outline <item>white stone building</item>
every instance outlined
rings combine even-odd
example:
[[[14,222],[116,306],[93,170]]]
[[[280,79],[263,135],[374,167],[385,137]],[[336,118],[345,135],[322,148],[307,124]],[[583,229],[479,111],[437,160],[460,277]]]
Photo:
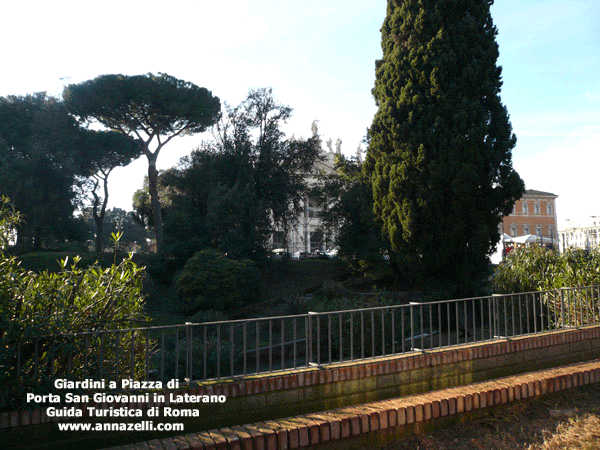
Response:
[[[287,233],[287,241],[285,237],[286,233],[282,230],[275,231],[272,240],[272,249],[277,252],[286,252],[297,259],[301,254],[312,255],[316,251],[327,251],[332,250],[333,236],[328,236],[322,226],[320,215],[322,209],[316,200],[306,197],[303,202],[303,210],[297,221]],[[333,147],[332,140],[328,139],[326,143],[327,148],[321,148],[322,161],[317,162],[307,180],[309,185],[315,183],[317,175],[321,173],[327,174],[334,172],[335,156],[341,153],[341,141],[339,137],[335,143],[335,151]],[[312,127],[313,136],[318,135],[316,120]],[[360,147],[356,154],[360,161],[361,156]]]
[[[600,217],[592,216],[580,221],[571,221],[569,220],[559,223],[559,243],[561,251],[571,248],[578,248],[588,250],[596,249],[600,247]]]

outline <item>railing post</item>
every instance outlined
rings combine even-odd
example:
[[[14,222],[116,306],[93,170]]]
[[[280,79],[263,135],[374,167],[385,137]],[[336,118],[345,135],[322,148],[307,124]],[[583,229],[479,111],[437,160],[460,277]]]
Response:
[[[496,338],[500,337],[499,330],[499,304],[498,304],[500,297],[504,296],[501,294],[492,294],[491,298],[492,306],[492,313],[493,317],[491,319],[491,326],[493,330],[493,337]]]
[[[312,323],[312,317],[313,315],[317,315],[319,313],[310,311],[308,313],[308,327],[307,334],[306,338],[308,339],[308,347],[309,351],[307,357],[307,366],[314,366],[315,364],[313,360],[313,356]]]
[[[191,382],[191,376],[190,372],[192,348],[191,341],[191,322],[185,322],[186,348],[186,370],[185,379],[187,382]],[[216,356],[219,357],[219,355]]]
[[[414,338],[414,321],[413,306],[418,305],[420,304],[417,302],[411,302],[409,303],[410,307],[410,331],[411,347],[411,351],[415,351]]]
[[[562,329],[566,328],[565,327],[565,304],[564,297],[565,289],[568,289],[563,287],[564,288],[560,288],[560,299],[561,321]]]

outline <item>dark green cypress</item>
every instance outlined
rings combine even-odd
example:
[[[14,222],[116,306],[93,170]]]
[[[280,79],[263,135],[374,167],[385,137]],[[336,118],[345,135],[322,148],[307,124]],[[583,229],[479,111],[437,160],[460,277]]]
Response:
[[[375,213],[382,221],[383,233],[391,242],[401,269],[419,277],[468,282],[487,268],[488,258],[499,239],[499,226],[503,215],[510,213],[514,203],[523,193],[524,183],[512,167],[511,156],[516,142],[506,109],[500,101],[501,69],[496,63],[498,57],[497,32],[490,14],[491,0],[388,0],[387,14],[381,30],[383,58],[376,62],[376,79],[373,93],[378,109],[370,131],[370,143],[365,168],[372,181]]]

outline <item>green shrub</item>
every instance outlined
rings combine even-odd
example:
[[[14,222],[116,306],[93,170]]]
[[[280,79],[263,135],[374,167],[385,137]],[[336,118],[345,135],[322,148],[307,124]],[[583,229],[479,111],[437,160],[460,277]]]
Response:
[[[525,292],[557,289],[563,287],[588,286],[600,285],[600,251],[596,250],[590,251],[579,249],[569,249],[561,253],[538,246],[532,246],[526,248],[516,249],[508,255],[505,261],[498,266],[493,276],[494,291],[501,293]]]
[[[201,310],[230,311],[247,303],[256,301],[259,297],[260,287],[260,274],[254,262],[250,260],[235,260],[229,258],[219,251],[214,249],[205,249],[198,252],[186,262],[181,272],[176,278],[176,290],[181,301],[181,308],[187,314],[193,314]]]
[[[144,271],[128,257],[119,264],[104,268],[96,264],[86,268],[78,268],[79,257],[74,258],[72,265],[66,259],[61,262],[61,270],[55,273],[47,271],[35,272],[22,268],[17,258],[4,255],[0,248],[0,410],[22,406],[26,392],[46,393],[51,391],[53,380],[58,377],[80,379],[98,376],[99,370],[103,377],[114,379],[116,373],[133,377],[141,375],[143,353],[138,351],[145,342],[125,335],[108,334],[101,338],[99,334],[89,334],[84,338],[76,333],[129,328],[145,320],[143,313],[142,279]],[[0,204],[0,233],[11,229],[15,219],[4,202]],[[132,369],[130,354],[136,355]]]

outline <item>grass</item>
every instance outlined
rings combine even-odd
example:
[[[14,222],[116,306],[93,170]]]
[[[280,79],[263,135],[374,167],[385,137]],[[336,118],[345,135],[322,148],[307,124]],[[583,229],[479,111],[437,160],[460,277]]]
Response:
[[[384,447],[373,447],[365,450],[552,450],[590,450],[600,448],[600,385],[596,384],[551,395],[536,399],[530,399],[498,407],[491,408],[472,420],[452,427],[425,434],[408,436]]]

